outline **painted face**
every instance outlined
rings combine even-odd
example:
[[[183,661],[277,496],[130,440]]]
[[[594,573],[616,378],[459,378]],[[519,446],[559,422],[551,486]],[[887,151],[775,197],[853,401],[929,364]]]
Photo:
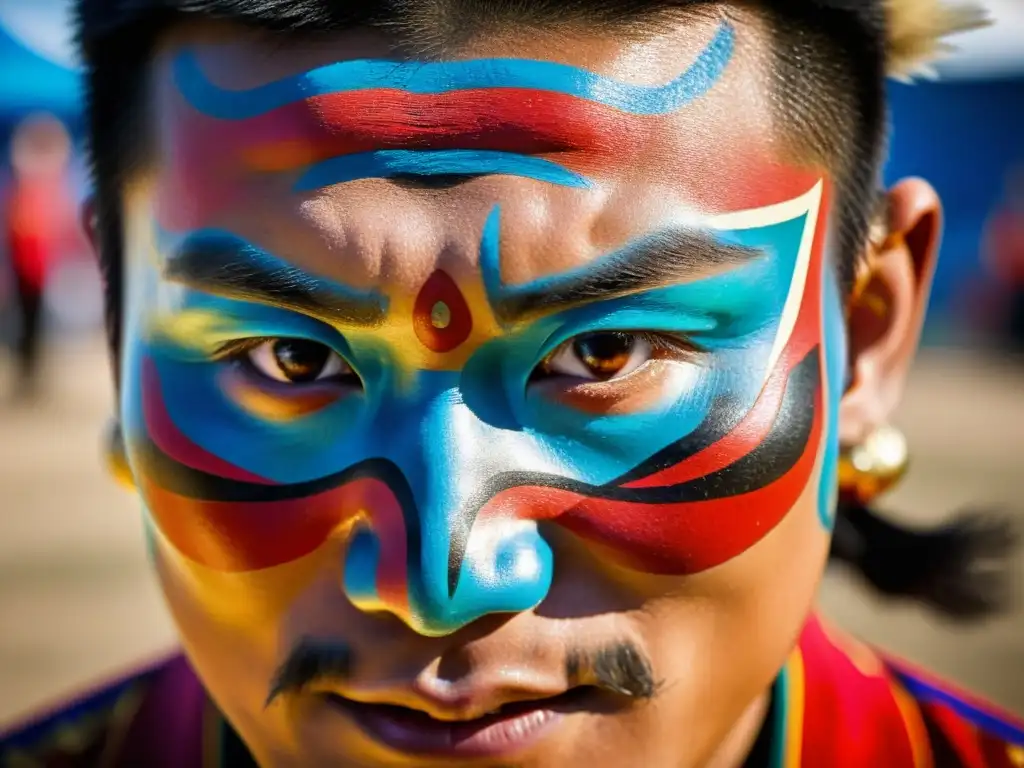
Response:
[[[594,652],[594,638],[639,648],[657,676],[683,683],[669,712],[703,723],[685,754],[699,759],[769,680],[806,611],[825,550],[834,495],[835,427],[844,345],[839,298],[828,264],[830,180],[824,169],[797,162],[772,120],[758,27],[706,20],[630,48],[606,39],[581,39],[565,57],[551,41],[491,41],[446,62],[396,61],[380,41],[354,35],[327,47],[268,53],[257,40],[190,40],[169,47],[156,66],[157,160],[127,193],[130,285],[122,411],[131,461],[146,507],[155,560],[186,645],[213,694],[264,763],[321,764],[325,755],[347,755],[343,764],[392,764],[422,750],[359,729],[320,692],[317,706],[262,710],[274,670],[304,637],[344,644],[353,666],[332,696],[406,706],[450,718],[438,690],[463,690],[462,716],[566,690],[569,659]],[[761,629],[768,634],[731,673],[678,672],[701,653],[719,660]],[[569,717],[576,731],[613,717],[634,735],[644,715],[631,710]],[[726,692],[697,717],[704,675]],[[554,756],[549,738],[514,764],[543,765]],[[580,746],[559,754],[559,766],[593,758]],[[466,672],[452,676],[439,669],[457,656]]]

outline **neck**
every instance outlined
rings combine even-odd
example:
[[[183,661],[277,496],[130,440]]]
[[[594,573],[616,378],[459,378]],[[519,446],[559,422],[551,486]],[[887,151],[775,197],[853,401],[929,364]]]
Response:
[[[770,688],[755,699],[746,709],[704,768],[767,768],[770,764],[765,760],[772,737],[773,719],[770,715],[772,711],[772,689]]]

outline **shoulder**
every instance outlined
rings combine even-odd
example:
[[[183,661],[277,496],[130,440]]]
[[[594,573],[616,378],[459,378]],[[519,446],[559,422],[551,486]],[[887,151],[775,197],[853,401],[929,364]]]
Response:
[[[887,658],[886,663],[890,672],[922,712],[937,764],[959,758],[961,762],[950,764],[999,768],[1018,768],[1024,765],[1024,720],[985,701],[902,660]]]
[[[802,666],[802,720],[800,730],[801,760],[795,764],[809,767],[823,765],[845,768],[864,765],[885,765],[894,768],[1019,768],[1024,765],[1024,725],[1014,717],[921,671],[879,653],[820,620],[812,620],[805,629],[795,655]]]
[[[182,656],[175,656],[163,660],[72,700],[5,733],[0,733],[0,768],[101,766],[105,768],[144,765],[154,768],[203,764],[204,722],[209,705],[202,687]]]

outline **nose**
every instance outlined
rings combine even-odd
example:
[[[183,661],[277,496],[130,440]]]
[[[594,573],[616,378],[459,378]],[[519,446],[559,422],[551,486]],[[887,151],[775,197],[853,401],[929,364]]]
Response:
[[[478,518],[476,513],[496,490],[493,483],[498,474],[524,469],[532,454],[526,437],[514,430],[498,429],[482,422],[462,401],[455,386],[447,386],[417,400],[418,408],[392,411],[389,423],[392,463],[400,469],[388,482],[390,492],[367,500],[363,522],[349,541],[344,570],[344,588],[351,602],[363,610],[392,612],[420,634],[434,636],[447,635],[486,615],[521,612],[537,606],[547,594],[552,578],[552,552],[534,522],[499,513]]]

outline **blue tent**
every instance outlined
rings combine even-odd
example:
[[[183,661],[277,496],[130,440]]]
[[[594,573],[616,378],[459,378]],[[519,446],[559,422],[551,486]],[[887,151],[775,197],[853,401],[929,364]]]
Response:
[[[78,72],[64,67],[39,55],[25,46],[0,25],[0,114],[8,120],[24,113],[42,110],[50,111],[66,118],[75,118],[80,110],[81,102],[80,76]]]
[[[979,260],[985,223],[1003,196],[1006,173],[1011,167],[1024,167],[1024,76],[985,80],[962,80],[891,87],[893,130],[890,159],[885,176],[890,183],[906,176],[923,176],[934,185],[943,200],[946,212],[946,228],[940,265],[935,278],[932,303],[935,316],[954,306],[971,280],[980,279],[983,271]]]

